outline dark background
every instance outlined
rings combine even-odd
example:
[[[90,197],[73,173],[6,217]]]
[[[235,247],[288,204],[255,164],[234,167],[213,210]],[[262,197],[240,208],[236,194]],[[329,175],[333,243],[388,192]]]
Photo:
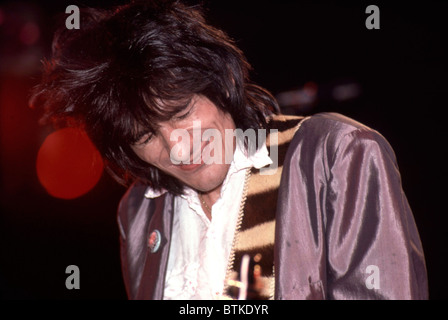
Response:
[[[423,4],[379,1],[366,2],[292,1],[219,1],[205,0],[204,5],[210,22],[228,32],[246,54],[254,69],[252,76],[255,81],[277,95],[293,89],[297,93],[312,93],[311,104],[299,103],[284,109],[287,113],[309,114],[325,111],[340,112],[381,132],[395,149],[402,176],[403,187],[414,213],[426,255],[431,299],[446,299],[447,214],[446,203],[446,95],[447,81],[446,16],[448,5],[443,1],[427,1]],[[37,125],[39,113],[27,107],[28,91],[39,79],[40,60],[48,56],[57,12],[62,15],[68,5],[105,6],[99,1],[1,1],[0,6],[0,244],[0,294],[3,299],[125,299],[119,260],[118,231],[115,218],[117,204],[125,190],[105,174],[92,191],[74,200],[61,200],[49,196],[39,182],[35,170],[36,154],[44,139],[53,129]],[[24,44],[19,41],[20,29],[28,20],[39,26],[39,39],[32,44]],[[77,265],[81,273],[79,290],[67,290],[65,286],[65,268],[72,264]],[[368,30],[365,26],[366,8],[371,3],[380,8],[380,30]],[[348,88],[352,98],[342,100],[334,93],[339,89]],[[109,1],[108,5],[121,4],[125,1]]]

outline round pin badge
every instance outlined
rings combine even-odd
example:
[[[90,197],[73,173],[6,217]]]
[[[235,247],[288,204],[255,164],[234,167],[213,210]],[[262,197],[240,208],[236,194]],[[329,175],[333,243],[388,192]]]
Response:
[[[155,230],[151,232],[148,240],[148,246],[151,252],[152,253],[153,253],[157,252],[160,246],[161,242],[161,235],[159,231],[157,230]]]

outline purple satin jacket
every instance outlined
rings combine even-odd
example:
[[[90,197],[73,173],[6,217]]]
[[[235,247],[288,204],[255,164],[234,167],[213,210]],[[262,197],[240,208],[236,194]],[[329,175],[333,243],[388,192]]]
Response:
[[[355,121],[338,114],[322,113],[305,120],[291,142],[284,162],[276,215],[275,258],[275,299],[428,299],[427,274],[422,246],[412,213],[401,185],[400,175],[394,153],[387,141],[377,132]],[[120,233],[122,269],[126,289],[129,299],[163,299],[164,283],[170,244],[174,197],[169,192],[155,199],[144,198],[146,186],[137,181],[129,189],[120,203],[118,214]],[[148,240],[156,229],[160,235],[160,244],[155,252],[148,245]]]

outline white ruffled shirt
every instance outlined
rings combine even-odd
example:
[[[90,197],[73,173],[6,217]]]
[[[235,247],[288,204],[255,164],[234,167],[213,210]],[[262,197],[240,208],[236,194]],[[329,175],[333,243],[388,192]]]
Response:
[[[174,211],[172,237],[165,282],[164,299],[169,300],[205,300],[218,299],[222,296],[227,269],[228,261],[231,249],[241,201],[245,180],[246,169],[254,167],[258,169],[273,163],[264,144],[253,156],[249,156],[237,145],[233,160],[223,184],[220,197],[212,207],[211,220],[207,218],[202,208],[196,191],[187,187],[184,195],[176,197]],[[145,196],[149,198],[160,196],[161,194],[148,189]]]

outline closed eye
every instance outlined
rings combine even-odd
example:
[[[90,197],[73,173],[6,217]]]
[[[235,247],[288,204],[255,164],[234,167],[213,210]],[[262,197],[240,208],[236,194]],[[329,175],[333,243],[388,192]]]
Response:
[[[134,144],[134,145],[138,146],[147,145],[145,144],[149,143],[153,136],[153,133],[149,132],[145,133],[143,133],[137,138],[135,143]]]
[[[173,120],[178,121],[185,119],[191,114],[194,108],[195,104],[193,103],[189,106],[188,106],[186,111],[182,113],[183,112],[178,113],[173,119]]]

